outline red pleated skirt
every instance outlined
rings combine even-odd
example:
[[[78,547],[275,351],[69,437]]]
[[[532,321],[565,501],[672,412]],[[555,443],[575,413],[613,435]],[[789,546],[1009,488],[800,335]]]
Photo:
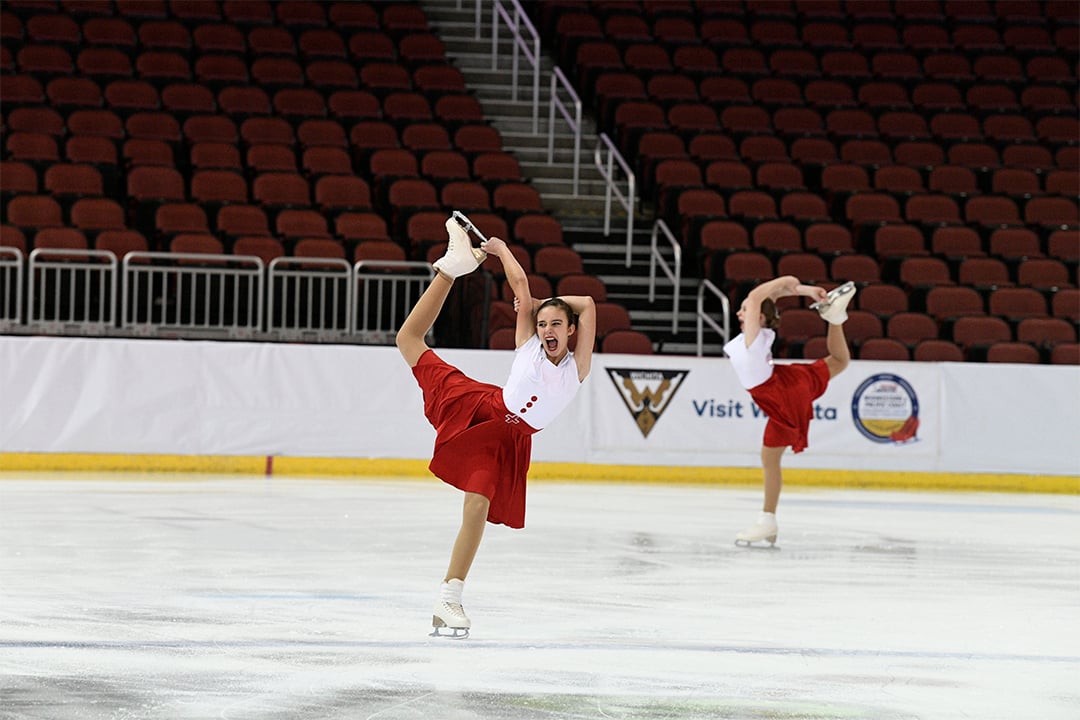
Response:
[[[749,390],[753,400],[769,417],[764,433],[763,445],[767,447],[783,447],[790,446],[796,454],[807,448],[809,424],[813,416],[813,401],[825,392],[830,378],[829,369],[824,360],[820,359],[812,363],[801,363],[775,366],[772,376],[765,382]]]
[[[490,501],[487,521],[515,528],[524,528],[527,473],[531,456],[531,435],[537,431],[505,409],[501,387],[474,380],[444,361],[433,350],[427,350],[412,371],[423,393],[425,415],[437,432],[430,469],[436,477],[459,489],[484,495]]]

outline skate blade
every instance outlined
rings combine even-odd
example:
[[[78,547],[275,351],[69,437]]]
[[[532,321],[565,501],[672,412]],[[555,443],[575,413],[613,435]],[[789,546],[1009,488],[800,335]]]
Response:
[[[735,546],[753,549],[760,549],[764,550],[779,549],[776,545],[776,536],[771,536],[766,538],[755,540],[746,540],[737,538],[735,541]]]
[[[466,639],[469,635],[469,628],[455,628],[447,626],[439,617],[433,615],[433,631],[429,633],[429,637],[436,637],[452,639]]]
[[[815,310],[820,310],[828,308],[834,300],[838,299],[852,293],[856,290],[854,283],[849,281],[827,293],[826,300],[813,303],[808,308]]]
[[[468,232],[471,232],[477,236],[481,241],[486,242],[488,238],[482,233],[478,229],[465,214],[455,210],[452,214],[453,219]]]

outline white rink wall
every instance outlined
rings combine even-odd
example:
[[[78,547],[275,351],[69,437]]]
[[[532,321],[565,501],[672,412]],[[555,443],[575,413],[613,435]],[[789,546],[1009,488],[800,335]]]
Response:
[[[429,459],[435,433],[423,416],[421,394],[409,370],[394,347],[0,336],[0,453],[81,453]],[[1074,366],[853,362],[818,401],[807,452],[786,459],[787,467],[853,470],[1080,475],[1080,368]],[[659,466],[757,467],[764,420],[724,358],[596,354],[590,379],[569,409],[534,439],[536,461]],[[501,385],[508,372],[513,354],[507,351],[445,350],[439,354],[476,379]]]

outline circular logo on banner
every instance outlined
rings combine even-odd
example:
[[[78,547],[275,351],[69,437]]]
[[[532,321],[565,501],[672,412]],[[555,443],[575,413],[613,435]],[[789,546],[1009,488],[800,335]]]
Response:
[[[900,376],[889,374],[878,374],[867,379],[856,389],[852,401],[852,416],[856,427],[862,435],[875,442],[882,443],[905,443],[915,440],[919,422],[918,418],[919,410],[917,395],[911,385]]]

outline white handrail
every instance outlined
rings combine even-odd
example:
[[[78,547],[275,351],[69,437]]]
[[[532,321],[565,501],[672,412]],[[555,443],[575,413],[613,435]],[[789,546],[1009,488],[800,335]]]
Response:
[[[400,307],[406,314],[412,310],[420,296],[437,273],[430,263],[420,261],[360,260],[353,264],[354,305],[355,309],[351,332],[380,340],[386,343],[392,343],[404,317],[397,317],[394,311]],[[368,324],[370,295],[373,285],[377,290],[372,311],[375,318],[390,320],[389,326],[384,327],[380,324],[373,327]],[[434,342],[434,329],[430,327],[426,334],[429,344]],[[385,291],[389,284],[389,294]]]
[[[650,252],[649,303],[655,302],[656,276],[657,265],[673,283],[673,300],[671,334],[678,334],[682,262],[682,250],[681,246],[663,219],[655,221],[651,235]],[[658,238],[661,231],[674,252],[674,268],[669,264],[659,250],[658,245]]]
[[[483,0],[476,0],[475,5],[474,20],[475,34],[474,36],[476,40],[481,39],[482,31],[482,4]],[[463,0],[457,0],[457,9],[461,10],[463,7]]]
[[[125,254],[121,260],[122,278],[120,312],[120,327],[126,330],[154,333],[163,329],[195,331],[202,330],[227,330],[232,336],[247,337],[262,330],[264,291],[263,277],[265,264],[258,256],[220,254],[143,251],[132,251]],[[184,322],[179,308],[169,311],[163,307],[161,319],[156,322],[152,320],[156,298],[152,294],[154,278],[171,279],[173,289],[193,286],[185,284],[200,278],[204,280],[227,278],[251,280],[245,286],[246,294],[238,285],[233,288],[232,299],[238,303],[245,293],[250,309],[245,314],[237,313],[233,322],[210,323],[193,317]],[[140,306],[146,313],[146,321],[139,321],[137,316],[139,297],[147,291],[146,302]],[[223,311],[224,295],[216,307],[223,319],[229,314]],[[209,308],[208,287],[204,289],[203,297]]]
[[[634,212],[636,197],[636,178],[632,170],[622,157],[613,143],[606,133],[600,133],[594,153],[594,162],[606,185],[605,196],[604,236],[610,235],[611,207],[613,193],[627,212],[626,247],[625,267],[631,267],[631,254],[633,235]],[[616,162],[627,176],[627,191],[624,195],[616,185],[614,168]],[[606,157],[602,154],[604,150],[608,151]]]
[[[518,98],[519,51],[533,68],[533,135],[539,134],[539,109],[541,58],[541,48],[540,37],[518,0],[508,0],[513,6],[513,15],[504,7],[504,0],[495,0],[492,9],[492,70],[498,70],[499,18],[505,22],[511,33],[513,41],[513,49],[511,79],[511,99],[516,102]],[[522,27],[529,36],[529,41],[523,37]]]
[[[45,316],[44,307],[51,299],[53,311],[58,315],[52,323],[76,325],[86,329],[111,327],[116,321],[117,298],[116,285],[118,261],[114,253],[104,250],[64,248],[36,248],[28,254],[27,276],[30,280],[27,290],[27,325],[48,324],[50,319]],[[91,278],[96,276],[100,285],[96,305],[96,320],[78,317],[79,300],[85,313],[91,311],[95,306]],[[80,294],[76,278],[82,278]],[[69,291],[65,298],[65,288]]]
[[[325,258],[282,256],[271,260],[267,267],[267,284],[269,288],[266,325],[269,332],[278,331],[283,333],[311,331],[333,335],[350,333],[353,326],[353,300],[355,289],[354,271],[349,262],[340,258]],[[344,281],[344,317],[339,319],[336,303],[332,308],[323,295],[316,299],[311,284],[305,289],[308,301],[307,325],[301,326],[297,323],[290,327],[283,321],[279,324],[275,323],[275,305],[277,280],[309,279],[321,289],[329,286],[332,297],[337,300],[340,296],[336,281]],[[316,314],[312,307],[317,308],[317,316],[324,319],[328,315],[334,322],[334,327],[314,327],[312,322]]]
[[[714,284],[707,279],[702,281],[699,287],[697,297],[697,357],[703,356],[703,348],[704,324],[708,324],[711,328],[720,335],[725,345],[730,338],[730,303],[726,295]],[[708,291],[720,299],[723,316],[723,327],[716,323],[704,310],[705,292]]]
[[[554,161],[555,119],[557,109],[569,126],[574,137],[573,170],[573,195],[577,195],[579,190],[580,154],[582,131],[582,101],[560,68],[556,66],[553,71],[551,80],[548,137],[548,165],[552,165]],[[560,86],[569,94],[573,107],[573,116],[571,117],[569,108],[559,98],[558,91]]]
[[[13,247],[0,246],[0,279],[4,279],[0,286],[0,329],[9,324],[18,324],[22,322],[23,254],[19,248]],[[14,288],[13,296],[9,290],[12,284]]]

